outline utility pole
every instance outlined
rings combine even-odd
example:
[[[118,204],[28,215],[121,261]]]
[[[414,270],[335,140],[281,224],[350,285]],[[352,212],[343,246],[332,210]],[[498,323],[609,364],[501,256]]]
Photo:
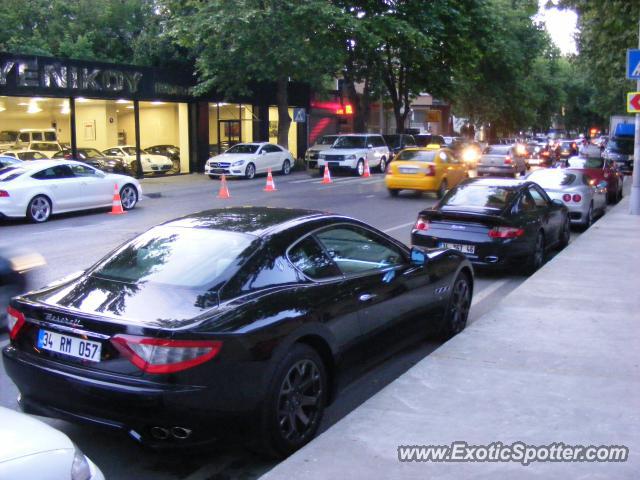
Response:
[[[632,181],[630,204],[630,214],[635,215],[640,215],[640,114],[636,113],[635,124],[634,149],[634,163]],[[638,28],[638,43],[640,49],[640,19],[639,17]],[[637,80],[637,91],[640,91],[640,80]]]

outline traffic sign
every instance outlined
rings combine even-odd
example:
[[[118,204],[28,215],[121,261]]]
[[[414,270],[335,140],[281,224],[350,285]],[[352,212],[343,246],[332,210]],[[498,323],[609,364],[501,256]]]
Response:
[[[640,113],[640,92],[631,92],[627,94],[627,113]]]
[[[306,122],[306,112],[304,108],[294,108],[293,113],[293,121],[298,123],[302,123]]]
[[[627,79],[634,80],[640,80],[640,49],[627,49]]]

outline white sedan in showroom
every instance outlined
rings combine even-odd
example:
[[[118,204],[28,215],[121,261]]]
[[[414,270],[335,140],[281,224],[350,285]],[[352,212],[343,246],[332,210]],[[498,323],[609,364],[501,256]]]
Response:
[[[4,479],[73,480],[104,480],[104,476],[98,467],[76,447],[66,435],[31,416],[2,407],[0,409],[0,478]]]
[[[263,142],[259,143],[238,143],[223,153],[209,159],[205,166],[205,173],[213,179],[221,175],[243,177],[250,179],[254,178],[256,174],[265,173],[270,169],[275,173],[280,172],[286,176],[290,173],[294,163],[293,155],[286,149],[278,145]]]
[[[173,162],[167,156],[161,155],[151,154],[140,148],[141,161],[143,173],[152,173],[165,174],[173,168]],[[122,158],[130,172],[136,172],[137,169],[135,165],[136,159],[136,146],[124,145],[107,149],[102,152],[105,156]]]
[[[26,217],[37,223],[45,222],[53,214],[112,206],[115,187],[119,189],[123,210],[132,210],[140,199],[142,192],[139,182],[134,178],[124,175],[106,173],[80,162],[69,160],[35,160],[6,167],[0,170],[0,217]]]

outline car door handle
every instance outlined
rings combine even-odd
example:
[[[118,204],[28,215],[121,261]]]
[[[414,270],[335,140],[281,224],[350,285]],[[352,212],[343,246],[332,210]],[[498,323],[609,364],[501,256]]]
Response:
[[[375,294],[363,294],[359,296],[359,300],[362,302],[367,302],[377,297],[377,295]]]

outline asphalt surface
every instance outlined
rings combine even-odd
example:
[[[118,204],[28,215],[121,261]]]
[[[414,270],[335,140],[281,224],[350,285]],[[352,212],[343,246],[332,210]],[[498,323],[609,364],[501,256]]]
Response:
[[[31,287],[37,288],[70,273],[87,268],[120,244],[160,222],[197,211],[227,206],[250,205],[314,209],[348,215],[364,221],[408,244],[411,228],[419,210],[435,203],[435,196],[426,194],[419,196],[406,192],[393,199],[387,194],[381,174],[375,174],[370,178],[334,175],[333,184],[323,185],[320,178],[310,176],[305,172],[297,172],[287,177],[275,176],[276,192],[264,192],[265,176],[250,180],[232,180],[228,182],[231,198],[224,200],[216,197],[220,183],[201,175],[143,180],[144,196],[136,209],[120,216],[110,216],[103,210],[54,217],[47,223],[38,225],[20,221],[0,221],[0,243],[21,246],[39,252],[48,264],[32,274]],[[102,470],[107,478],[128,479],[255,479],[275,465],[267,461],[237,445],[218,445],[206,451],[154,452],[141,447],[121,433],[76,425],[53,419],[43,419],[48,423],[65,432]],[[346,387],[326,413],[321,429],[325,430],[441,345],[434,341],[425,341],[399,353],[370,369]],[[525,277],[511,274],[492,274],[480,272],[477,276],[469,323],[473,322],[497,304],[507,294],[524,281]],[[17,389],[0,367],[0,405],[17,410]],[[0,334],[0,348],[7,344],[7,334]]]

